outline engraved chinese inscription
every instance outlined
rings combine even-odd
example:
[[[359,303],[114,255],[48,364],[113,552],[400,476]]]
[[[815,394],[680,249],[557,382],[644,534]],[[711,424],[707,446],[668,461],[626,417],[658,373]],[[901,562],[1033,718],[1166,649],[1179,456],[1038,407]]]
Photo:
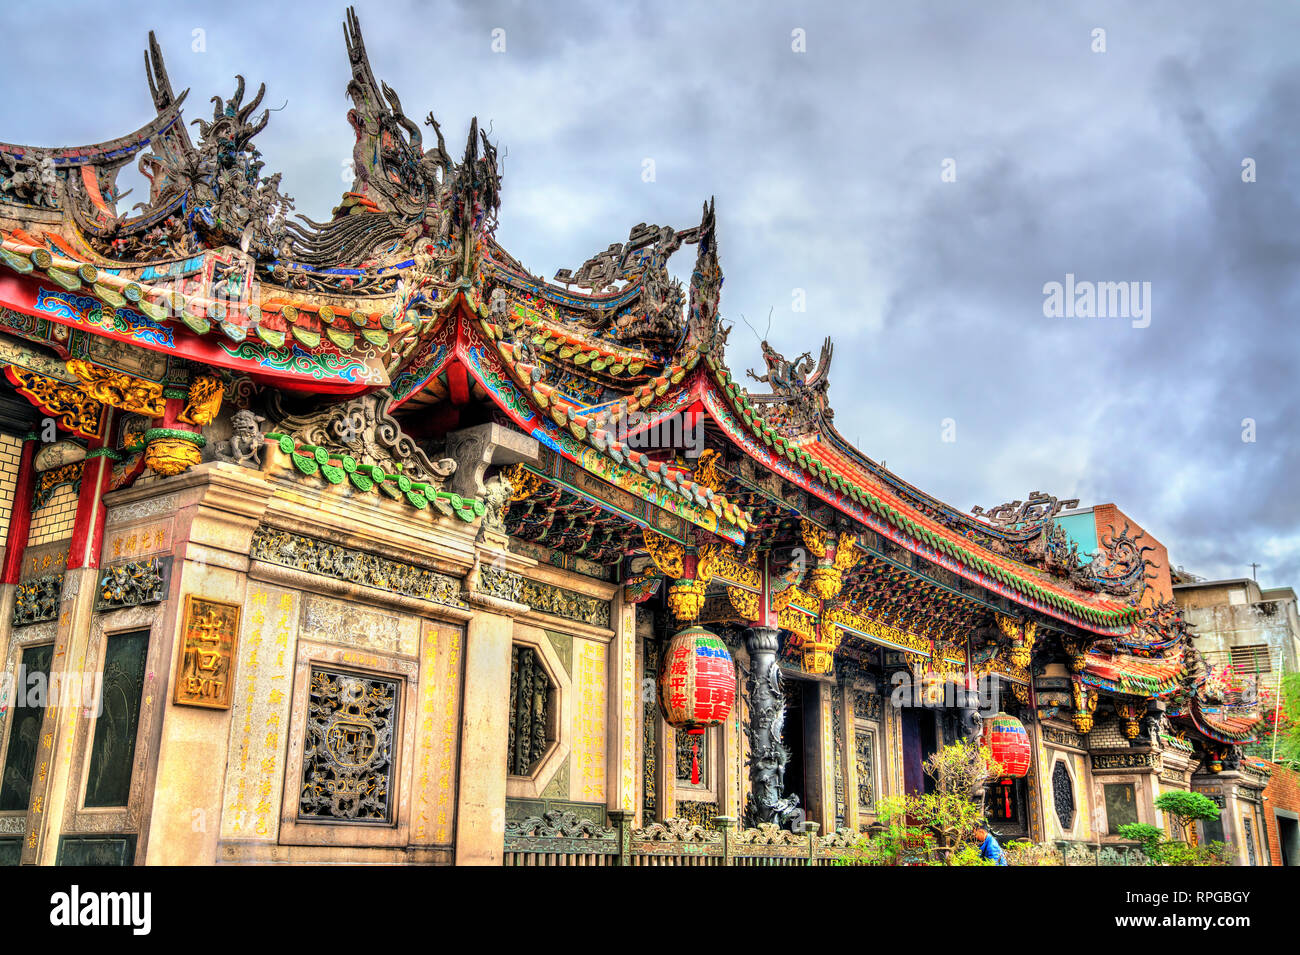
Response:
[[[236,650],[240,611],[239,605],[206,599],[192,594],[187,595],[183,620],[182,641],[173,700],[176,704],[226,709],[230,708],[232,693],[232,664]]]

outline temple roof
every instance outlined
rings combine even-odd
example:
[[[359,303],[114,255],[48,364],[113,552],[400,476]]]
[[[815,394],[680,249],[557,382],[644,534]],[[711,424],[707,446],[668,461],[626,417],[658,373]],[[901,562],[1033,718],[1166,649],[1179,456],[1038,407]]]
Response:
[[[157,118],[139,131],[100,146],[69,150],[0,145],[8,171],[0,185],[0,327],[71,360],[101,361],[86,342],[99,339],[219,369],[261,385],[346,399],[382,388],[396,413],[451,367],[461,367],[516,425],[564,458],[726,540],[742,543],[757,519],[731,492],[702,481],[692,460],[637,450],[628,436],[688,413],[701,413],[745,457],[853,522],[1021,607],[1104,636],[1124,635],[1135,625],[1143,567],[1140,552],[1122,540],[1108,559],[1083,567],[1045,521],[1006,526],[963,513],[908,484],[846,442],[834,427],[829,397],[832,342],[790,363],[764,341],[765,374],[752,376],[768,390],[751,392],[734,379],[724,358],[728,329],[719,309],[722,280],[712,202],[688,228],[639,223],[620,241],[549,281],[532,274],[497,243],[494,232],[502,193],[495,146],[473,121],[460,159],[452,159],[439,124],[430,113],[431,146],[392,89],[375,77],[355,13],[349,11],[344,31],[350,67],[355,180],[327,221],[288,218],[294,201],[280,192],[280,175],[265,175],[255,139],[270,117],[258,112],[264,88],[246,101],[243,77],[191,137],[180,115],[187,91],[175,95],[154,37],[145,59]],[[150,179],[150,195],[137,215],[117,212],[116,172],[133,157]],[[695,246],[695,262],[687,286],[669,276],[668,260],[685,246]]]

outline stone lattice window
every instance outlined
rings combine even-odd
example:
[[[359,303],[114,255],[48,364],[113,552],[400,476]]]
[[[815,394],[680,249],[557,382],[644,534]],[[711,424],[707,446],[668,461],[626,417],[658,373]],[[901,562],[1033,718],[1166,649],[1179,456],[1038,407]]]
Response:
[[[400,680],[360,675],[312,667],[304,750],[303,775],[298,819],[308,821],[337,821],[386,824],[393,822],[394,729],[397,721]]]
[[[531,777],[555,740],[553,729],[556,687],[535,649],[527,646],[515,645],[512,649],[509,713],[508,775]]]
[[[1054,807],[1063,832],[1068,833],[1072,830],[1075,811],[1075,804],[1071,777],[1064,762],[1059,760],[1055,764],[1052,775],[1052,790]]]

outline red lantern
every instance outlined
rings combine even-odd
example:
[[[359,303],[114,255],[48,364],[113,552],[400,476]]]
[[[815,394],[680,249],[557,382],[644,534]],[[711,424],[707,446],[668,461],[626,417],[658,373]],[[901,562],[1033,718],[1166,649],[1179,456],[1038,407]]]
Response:
[[[1003,712],[999,713],[986,720],[984,726],[984,739],[992,754],[993,759],[1003,767],[1003,776],[1017,778],[1026,777],[1031,761],[1031,745],[1026,730],[1019,720]]]
[[[678,730],[694,736],[702,735],[707,727],[723,723],[730,714],[735,698],[735,666],[725,644],[713,633],[699,626],[692,626],[677,633],[670,641],[665,651],[658,682],[660,708],[667,723]],[[693,744],[692,783],[699,783],[698,744],[697,739]]]

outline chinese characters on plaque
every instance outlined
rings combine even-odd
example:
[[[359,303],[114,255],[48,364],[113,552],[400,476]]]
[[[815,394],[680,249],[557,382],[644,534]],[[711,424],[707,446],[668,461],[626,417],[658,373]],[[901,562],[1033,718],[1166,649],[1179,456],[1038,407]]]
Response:
[[[236,650],[240,609],[240,605],[207,599],[190,594],[186,598],[182,627],[182,639],[175,684],[174,699],[175,704],[227,709],[231,706],[232,688],[232,666]]]

